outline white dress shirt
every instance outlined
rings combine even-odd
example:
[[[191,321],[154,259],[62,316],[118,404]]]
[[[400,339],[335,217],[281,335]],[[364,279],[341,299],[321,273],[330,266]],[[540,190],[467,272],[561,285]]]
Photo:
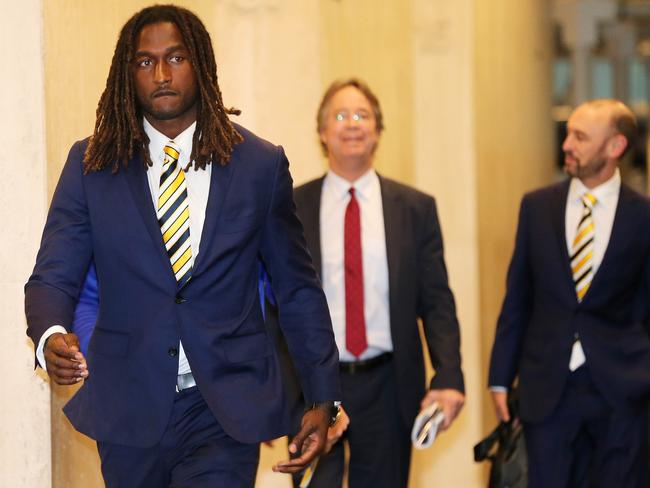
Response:
[[[185,174],[188,195],[190,236],[190,243],[192,251],[192,265],[199,253],[199,248],[209,194],[212,165],[207,165],[205,170],[195,170],[191,167]],[[157,208],[157,204],[164,157],[163,149],[170,139],[156,129],[144,118],[144,129],[150,140],[149,149],[153,165],[147,169],[147,178],[154,208]],[[191,152],[194,132],[196,127],[195,122],[173,140],[175,144],[179,149],[179,163],[183,169],[188,165]],[[46,369],[43,351],[44,344],[48,337],[57,332],[66,333],[66,329],[59,325],[54,325],[45,332],[39,342],[36,353],[38,361],[42,368]],[[191,371],[188,361],[181,342],[179,349],[179,366],[178,373],[183,374]]]
[[[322,266],[322,283],[329,307],[340,361],[351,361],[370,358],[393,349],[390,326],[388,269],[382,199],[379,179],[375,171],[371,169],[352,184],[331,171],[325,176],[322,189],[320,207],[320,231]],[[364,286],[364,312],[368,347],[358,359],[346,349],[345,330],[346,326],[345,299],[344,246],[344,230],[345,212],[351,197],[348,190],[353,186],[360,210],[362,259]]]

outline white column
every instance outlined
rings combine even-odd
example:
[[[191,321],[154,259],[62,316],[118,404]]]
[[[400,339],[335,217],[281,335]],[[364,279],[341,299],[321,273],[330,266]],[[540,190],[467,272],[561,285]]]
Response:
[[[590,53],[592,48],[598,40],[598,23],[604,20],[612,20],[616,17],[617,5],[616,0],[554,0],[553,7],[553,17],[561,24],[564,41],[572,51],[573,89],[573,104],[577,105],[592,97]]]
[[[483,485],[482,468],[471,460],[471,446],[482,437],[481,406],[481,392],[485,381],[481,366],[479,317],[477,197],[474,140],[474,82],[473,35],[474,4],[472,0],[413,0],[414,129],[415,185],[436,197],[445,244],[445,258],[449,269],[450,283],[455,295],[461,329],[463,365],[468,401],[455,424],[437,439],[433,447],[425,451],[414,451],[410,487],[441,486],[475,487]]]
[[[321,95],[321,70],[318,55],[320,51],[320,11],[318,2],[299,0],[218,0],[213,26],[212,36],[219,68],[220,85],[226,106],[235,106],[242,110],[242,115],[232,119],[272,142],[284,146],[291,163],[291,172],[296,184],[323,173],[322,159],[316,132],[315,116]]]
[[[0,167],[4,176],[0,198],[0,212],[3,224],[3,241],[0,247],[0,341],[2,348],[0,363],[3,376],[0,400],[0,486],[16,488],[51,487],[50,404],[49,386],[46,381],[33,372],[34,360],[32,345],[24,333],[26,328],[23,307],[23,287],[33,266],[46,211],[46,185],[42,21],[42,6],[40,0],[26,0],[22,2],[2,1],[3,26],[0,30],[0,44],[5,45],[3,86],[0,92]]]

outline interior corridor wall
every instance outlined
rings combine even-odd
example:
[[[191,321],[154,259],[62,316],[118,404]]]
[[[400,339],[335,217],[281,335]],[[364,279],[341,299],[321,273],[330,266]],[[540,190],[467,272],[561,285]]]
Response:
[[[555,145],[551,112],[551,95],[552,27],[548,2],[544,0],[492,0],[488,2],[475,0],[476,36],[474,42],[475,74],[474,78],[476,162],[480,292],[480,322],[482,353],[480,364],[484,414],[484,433],[490,430],[497,424],[486,387],[489,356],[494,336],[495,326],[505,291],[505,276],[513,248],[520,201],[524,193],[551,182],[555,174]]]
[[[0,365],[4,374],[0,404],[0,486],[16,488],[49,487],[51,482],[50,428],[50,409],[49,388],[44,378],[34,374],[34,357],[31,342],[25,334],[23,287],[32,270],[45,216],[46,206],[45,179],[46,175],[45,158],[44,95],[42,60],[42,13],[41,0],[27,0],[19,3],[6,0],[0,0],[0,5],[3,15],[3,25],[0,31],[0,43],[4,46],[2,86],[0,94],[0,166],[3,176],[2,192],[0,192],[0,217],[3,223],[2,242],[0,250],[0,342],[3,348]]]

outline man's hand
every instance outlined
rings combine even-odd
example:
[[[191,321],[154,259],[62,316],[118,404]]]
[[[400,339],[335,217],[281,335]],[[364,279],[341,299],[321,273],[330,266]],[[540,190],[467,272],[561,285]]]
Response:
[[[326,443],[329,420],[329,414],[326,410],[319,408],[314,408],[307,411],[303,416],[300,432],[296,435],[290,443],[288,449],[291,454],[296,454],[300,453],[299,457],[286,461],[279,462],[273,467],[273,471],[285,473],[295,473],[303,470],[319,455],[323,453]]]
[[[450,426],[457,416],[464,404],[465,397],[460,391],[453,389],[436,389],[428,391],[421,402],[421,410],[436,402],[439,404],[443,411],[444,419],[438,430],[440,431],[445,431]]]
[[[501,421],[506,422],[510,422],[510,415],[507,403],[507,397],[508,393],[500,391],[491,391],[492,400],[497,418]]]
[[[64,334],[60,333],[53,333],[47,340],[44,347],[44,354],[47,372],[51,379],[58,384],[65,385],[74,384],[89,376],[86,360],[80,351],[78,338],[75,334],[71,333]]]
[[[333,426],[329,427],[327,433],[327,439],[324,454],[329,453],[335,443],[339,441],[343,434],[347,429],[351,420],[349,418],[342,406],[339,406],[340,410],[338,415],[336,421]]]

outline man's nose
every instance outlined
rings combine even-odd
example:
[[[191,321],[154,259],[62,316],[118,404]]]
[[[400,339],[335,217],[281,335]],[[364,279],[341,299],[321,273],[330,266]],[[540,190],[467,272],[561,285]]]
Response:
[[[154,75],[154,81],[157,83],[162,84],[166,83],[170,81],[171,73],[168,64],[164,61],[163,61],[156,64]]]

